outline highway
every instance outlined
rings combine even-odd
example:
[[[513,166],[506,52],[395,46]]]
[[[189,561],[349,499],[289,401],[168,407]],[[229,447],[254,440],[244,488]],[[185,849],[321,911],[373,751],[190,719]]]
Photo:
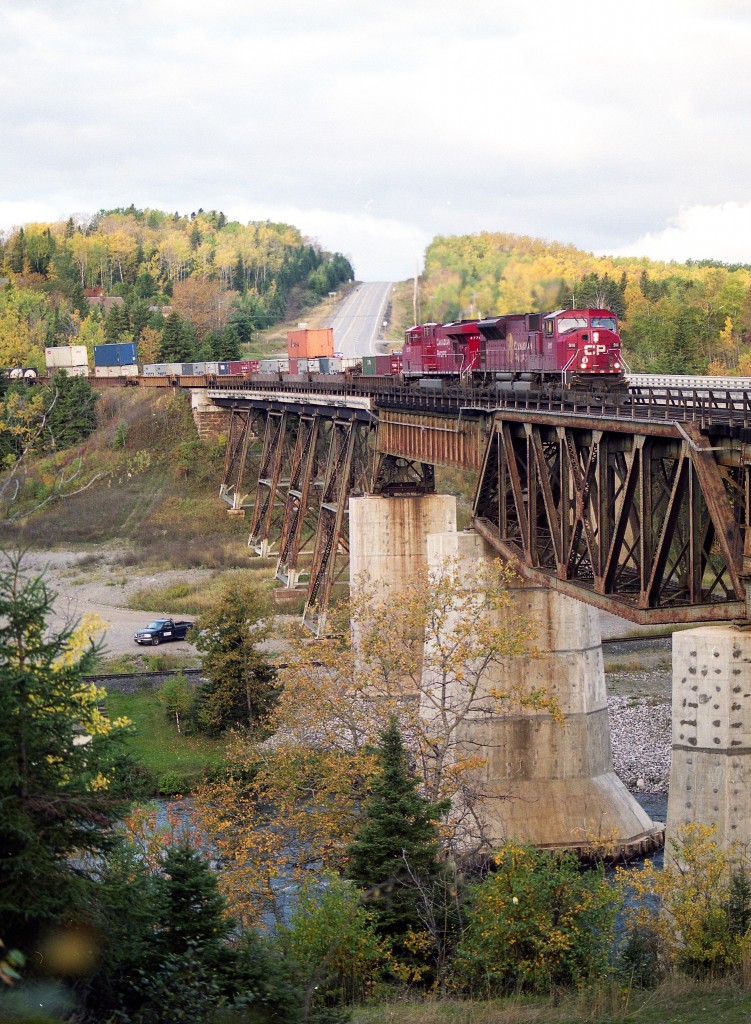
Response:
[[[376,342],[382,333],[382,327],[393,284],[389,282],[359,283],[345,298],[332,316],[323,325],[334,329],[334,347],[336,352],[347,358],[377,354]]]

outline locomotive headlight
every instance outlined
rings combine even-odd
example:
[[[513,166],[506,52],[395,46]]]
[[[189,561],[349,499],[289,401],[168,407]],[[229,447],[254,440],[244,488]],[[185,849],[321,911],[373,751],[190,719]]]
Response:
[[[588,362],[588,358],[584,355],[581,360],[581,367],[583,368],[587,366]]]
[[[599,332],[594,330],[593,335],[593,340],[596,344],[599,340]]]
[[[620,370],[620,363],[616,361],[614,364],[614,369],[616,370]]]

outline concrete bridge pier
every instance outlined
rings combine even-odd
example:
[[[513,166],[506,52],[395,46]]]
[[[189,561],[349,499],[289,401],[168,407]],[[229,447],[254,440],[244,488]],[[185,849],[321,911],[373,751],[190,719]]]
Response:
[[[523,584],[515,588],[514,613],[524,612],[538,628],[537,646],[546,654],[542,659],[509,658],[495,668],[485,685],[503,689],[512,679],[530,691],[542,687],[558,700],[566,725],[556,723],[550,714],[517,707],[489,714],[482,700],[460,729],[458,740],[468,755],[484,757],[478,780],[485,797],[484,812],[494,844],[511,837],[549,848],[568,848],[586,851],[595,840],[608,841],[616,851],[628,855],[646,852],[662,844],[663,826],[652,821],[613,772],[598,615],[590,607],[545,588]],[[433,494],[413,497],[364,496],[350,499],[350,563],[352,580],[366,572],[372,585],[396,590],[409,583],[418,567],[455,559],[468,565],[497,556],[474,531],[456,532],[455,498]]]
[[[495,844],[512,837],[545,848],[567,848],[586,853],[594,844],[626,856],[647,852],[662,845],[664,825],[653,822],[613,771],[599,620],[595,609],[544,587],[523,583],[513,586],[513,608],[493,613],[501,616],[522,613],[537,629],[536,645],[543,658],[509,658],[491,668],[485,686],[504,690],[512,681],[528,692],[541,688],[556,698],[566,724],[558,724],[548,712],[508,705],[489,715],[482,707],[463,725],[467,755],[480,754],[486,763],[479,771],[487,828]],[[428,543],[428,564],[439,564],[451,557],[469,565],[496,556],[484,540],[472,531],[431,536]]]
[[[667,840],[675,839],[681,825],[691,822],[717,826],[717,843],[725,848],[734,842],[745,847],[751,840],[751,630],[723,624],[703,627],[673,633],[672,756],[667,819]]]
[[[416,572],[427,564],[427,539],[429,534],[456,530],[456,500],[454,496],[432,494],[397,496],[368,495],[350,498],[350,578],[354,581],[365,576],[374,587],[398,590],[408,585],[414,578]]]

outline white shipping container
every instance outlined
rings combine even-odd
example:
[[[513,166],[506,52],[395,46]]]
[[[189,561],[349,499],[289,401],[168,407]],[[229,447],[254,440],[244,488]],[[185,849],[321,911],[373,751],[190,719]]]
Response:
[[[59,370],[63,370],[68,376],[89,376],[89,369],[87,365],[82,366],[70,366],[56,367],[54,368],[48,367],[52,375]]]
[[[259,372],[264,373],[289,372],[289,360],[286,358],[281,358],[277,359],[268,359],[259,361]]]
[[[87,365],[88,359],[86,346],[76,345],[70,346],[61,346],[49,347],[45,349],[45,363],[48,368],[67,368],[75,366]]]
[[[138,366],[134,364],[119,366],[95,366],[95,377],[129,377],[138,375]]]

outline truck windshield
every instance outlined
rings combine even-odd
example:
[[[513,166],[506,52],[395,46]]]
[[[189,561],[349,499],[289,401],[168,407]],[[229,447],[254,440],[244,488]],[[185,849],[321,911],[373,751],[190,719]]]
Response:
[[[616,332],[616,322],[614,317],[592,317],[591,324],[592,328],[598,328],[605,329]]]
[[[165,624],[165,620],[154,620],[149,624],[148,629],[157,630],[161,628]]]

